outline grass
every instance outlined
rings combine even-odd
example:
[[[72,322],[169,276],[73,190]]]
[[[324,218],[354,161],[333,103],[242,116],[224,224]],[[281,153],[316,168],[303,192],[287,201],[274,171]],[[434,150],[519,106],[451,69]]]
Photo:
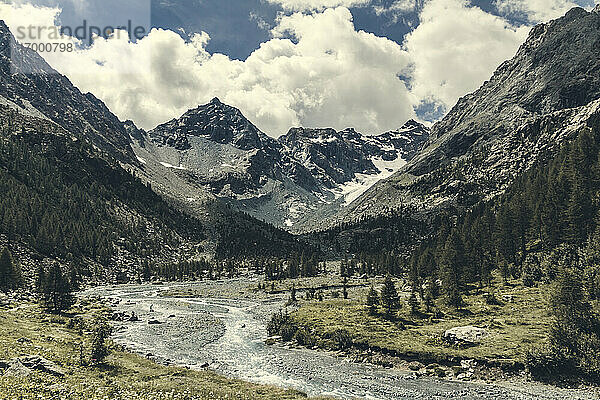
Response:
[[[0,399],[83,399],[87,400],[104,399],[145,399],[189,399],[300,399],[307,397],[302,393],[225,378],[208,371],[194,371],[183,368],[162,366],[133,354],[114,348],[105,365],[97,367],[80,365],[80,345],[87,342],[86,331],[81,334],[77,330],[68,328],[69,317],[50,316],[41,311],[36,304],[25,304],[13,309],[0,309],[0,359],[8,360],[25,355],[41,355],[69,371],[63,379],[40,372],[35,372],[26,378],[0,377]],[[86,318],[103,311],[90,304],[74,311]]]
[[[526,351],[543,343],[546,339],[551,320],[547,304],[548,287],[544,285],[532,288],[525,287],[515,282],[506,286],[496,282],[496,295],[501,301],[502,305],[488,305],[481,294],[472,293],[464,298],[466,304],[462,310],[457,311],[443,305],[441,301],[437,301],[436,308],[443,313],[439,319],[424,313],[417,316],[410,315],[409,308],[405,301],[396,321],[389,321],[380,315],[370,316],[365,306],[366,290],[350,292],[350,300],[338,299],[328,299],[322,302],[314,301],[302,302],[300,308],[291,315],[298,325],[309,327],[321,343],[327,343],[321,339],[329,337],[334,330],[345,329],[350,333],[355,344],[359,347],[367,347],[387,351],[402,357],[427,361],[445,361],[455,358],[488,361],[495,361],[501,365],[516,365],[523,362]],[[446,344],[442,338],[445,331],[450,328],[468,325],[487,328],[490,334],[478,345],[469,347],[459,347]],[[512,296],[512,301],[502,301],[503,296]]]

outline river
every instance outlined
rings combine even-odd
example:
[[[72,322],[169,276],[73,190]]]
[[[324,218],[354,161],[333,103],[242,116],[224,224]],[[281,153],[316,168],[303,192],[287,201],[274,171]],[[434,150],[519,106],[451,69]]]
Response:
[[[427,378],[415,378],[411,373],[383,368],[367,364],[353,363],[325,352],[305,349],[292,349],[277,345],[266,345],[266,315],[281,306],[280,302],[264,302],[241,299],[164,297],[159,292],[169,289],[191,286],[195,284],[175,284],[171,285],[127,285],[98,287],[82,292],[83,296],[105,298],[117,312],[137,313],[140,322],[116,322],[113,340],[131,351],[144,355],[150,355],[158,360],[197,369],[208,367],[219,374],[252,382],[296,389],[311,395],[329,396],[342,399],[378,399],[385,400],[408,399],[569,399],[598,399],[597,394],[561,389],[538,384],[509,383],[501,385],[457,382]],[[148,324],[155,320],[158,324]]]

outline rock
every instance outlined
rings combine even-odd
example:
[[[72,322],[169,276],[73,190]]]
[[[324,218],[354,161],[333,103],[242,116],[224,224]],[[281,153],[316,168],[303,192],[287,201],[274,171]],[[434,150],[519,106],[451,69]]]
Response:
[[[32,340],[28,338],[24,337],[20,337],[22,338],[17,339],[17,342],[22,344],[27,343],[32,343]]]
[[[456,327],[445,331],[444,335],[444,339],[450,343],[457,344],[463,343],[464,344],[470,344],[472,345],[480,343],[482,339],[488,335],[488,331],[485,329],[472,326],[464,326],[462,327]]]
[[[462,360],[461,363],[461,368],[472,372],[477,365],[477,361],[472,359],[468,359],[470,360]]]
[[[0,360],[0,369],[8,369],[10,366],[10,362],[5,360]]]
[[[123,317],[124,313],[116,312],[114,312],[111,316],[111,320],[114,321],[118,321],[118,322],[123,320]]]
[[[18,359],[21,364],[30,369],[36,370],[56,376],[61,377],[65,375],[66,371],[62,368],[58,366],[54,363],[40,356],[26,356]]]
[[[9,368],[5,371],[4,376],[19,377],[24,377],[29,376],[32,372],[30,369],[25,366],[18,360],[13,360],[10,364]]]
[[[149,320],[148,323],[150,325],[158,325],[163,323],[157,320],[153,319],[151,320]]]
[[[145,357],[146,359],[150,359],[150,358],[154,357],[153,353],[147,353]]]
[[[502,300],[508,303],[510,303],[514,302],[514,296],[512,295],[503,295],[502,298]]]
[[[281,336],[273,336],[266,339],[265,344],[270,346],[275,344],[282,339]]]
[[[171,314],[171,316],[170,314],[168,318],[174,318],[177,316],[175,314]]]
[[[462,380],[470,380],[473,375],[473,373],[469,372],[464,372],[466,373],[462,373],[457,376],[457,379]]]
[[[205,363],[201,365],[200,368],[201,368],[205,369],[209,367],[209,363]]]
[[[426,367],[421,363],[417,361],[413,361],[408,364],[408,368],[412,371],[418,371]]]

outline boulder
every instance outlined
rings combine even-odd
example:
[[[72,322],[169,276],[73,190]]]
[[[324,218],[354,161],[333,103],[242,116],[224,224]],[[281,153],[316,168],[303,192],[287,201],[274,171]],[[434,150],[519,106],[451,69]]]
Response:
[[[153,319],[151,320],[149,320],[148,323],[150,325],[158,325],[163,323],[157,320]]]
[[[271,336],[273,337],[268,337],[265,342],[265,344],[270,346],[275,344],[279,341],[281,341],[282,337],[280,336]]]
[[[479,344],[483,338],[488,335],[488,331],[485,329],[472,326],[463,326],[449,329],[444,334],[444,338],[447,342],[455,344],[468,344],[472,345]]]
[[[412,371],[418,371],[426,367],[421,363],[417,361],[413,361],[408,364],[408,368]]]
[[[65,375],[66,371],[52,362],[40,356],[25,356],[18,359],[19,362],[26,367],[32,370],[36,370],[56,376],[61,377]]]
[[[140,321],[139,317],[136,315],[134,311],[133,312],[132,310],[131,315],[128,320],[130,321],[128,322],[136,322]]]
[[[4,376],[17,377],[25,377],[29,376],[32,372],[31,369],[30,369],[25,366],[17,359],[11,362],[9,368],[5,371]]]

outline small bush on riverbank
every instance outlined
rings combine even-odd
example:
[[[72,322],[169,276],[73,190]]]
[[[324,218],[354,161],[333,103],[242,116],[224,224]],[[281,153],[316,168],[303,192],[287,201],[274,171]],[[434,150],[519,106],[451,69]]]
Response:
[[[300,327],[296,332],[294,336],[294,340],[301,345],[309,348],[313,347],[317,345],[317,340],[315,336],[310,332],[310,330],[304,327]]]
[[[333,343],[334,349],[339,350],[344,350],[349,348],[353,346],[353,341],[351,335],[347,330],[343,329],[336,329],[331,335],[331,342]]]
[[[280,311],[272,315],[271,319],[267,325],[267,332],[269,336],[281,336],[284,341],[289,341],[293,339],[295,334],[296,334],[297,328],[292,319],[287,312]]]

